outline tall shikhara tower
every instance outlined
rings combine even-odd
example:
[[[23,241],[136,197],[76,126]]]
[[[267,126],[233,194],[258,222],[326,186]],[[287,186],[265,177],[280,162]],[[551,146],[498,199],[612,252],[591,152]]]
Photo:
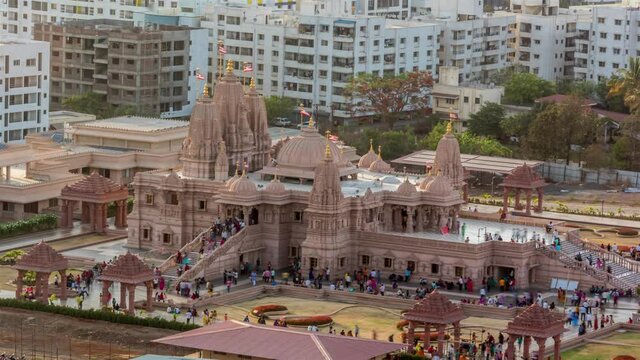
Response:
[[[248,163],[251,171],[260,169],[269,162],[271,139],[268,133],[266,109],[263,98],[257,94],[253,85],[248,94],[244,94],[243,87],[233,73],[233,62],[229,60],[225,74],[216,85],[213,98],[209,97],[206,87],[203,96],[197,101],[192,114],[188,137],[184,140],[182,158],[183,168],[182,175],[187,177],[213,179],[224,181],[227,176],[221,176],[224,169],[230,170],[228,164]],[[226,151],[226,161],[217,153],[221,151]]]

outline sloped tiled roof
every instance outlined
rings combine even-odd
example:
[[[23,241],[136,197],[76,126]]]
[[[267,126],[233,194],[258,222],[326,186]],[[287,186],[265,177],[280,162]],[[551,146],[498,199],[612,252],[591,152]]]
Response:
[[[75,183],[64,187],[61,192],[61,197],[63,198],[89,200],[97,200],[110,201],[127,199],[128,195],[128,190],[123,186],[118,184],[112,180],[101,175],[94,171],[92,174]]]
[[[547,338],[564,333],[564,320],[563,314],[548,309],[544,309],[536,303],[535,303],[513,319],[515,320],[508,323],[506,332],[511,334]]]
[[[101,280],[105,280],[130,284],[137,284],[152,280],[154,276],[152,269],[148,266],[137,256],[129,252],[118,257],[113,263],[108,265],[103,271],[99,278]]]
[[[28,253],[19,258],[13,268],[20,270],[26,270],[42,272],[52,272],[67,269],[68,267],[68,260],[45,242],[40,242],[29,250]]]
[[[194,330],[165,337],[153,341],[158,343],[198,350],[213,351],[267,359],[292,360],[324,360],[337,359],[362,360],[374,358],[403,349],[405,344],[365,339],[317,332],[310,332],[300,329],[266,326],[230,320],[217,323]],[[238,339],[250,339],[251,346],[247,346],[247,342]]]
[[[512,170],[504,179],[502,185],[503,186],[520,188],[533,189],[542,187],[546,185],[546,182],[537,174],[533,168],[525,164],[524,164]]]
[[[460,306],[452,303],[447,297],[435,290],[415,304],[412,309],[411,309],[404,314],[404,319],[433,324],[451,324],[457,321],[464,320],[466,316]]]

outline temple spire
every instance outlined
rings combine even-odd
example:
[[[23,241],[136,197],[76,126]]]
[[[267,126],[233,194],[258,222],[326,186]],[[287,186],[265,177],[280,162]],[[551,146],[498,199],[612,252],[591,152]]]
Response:
[[[234,65],[233,60],[229,59],[227,62],[226,69],[227,73],[232,73],[234,69]]]
[[[369,140],[370,144],[370,147],[369,151],[373,152],[374,151],[373,148],[373,139],[371,139]]]
[[[382,159],[381,154],[381,148],[382,148],[380,144],[378,147],[378,159]]]
[[[449,121],[447,124],[446,130],[446,134],[452,134],[453,129],[452,126],[452,121]]]

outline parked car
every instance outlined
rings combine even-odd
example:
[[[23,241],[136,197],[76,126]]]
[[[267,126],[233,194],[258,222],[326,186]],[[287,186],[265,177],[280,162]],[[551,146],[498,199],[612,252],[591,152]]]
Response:
[[[281,117],[277,117],[279,118],[275,118],[275,125],[277,126],[286,127],[291,126],[292,122],[287,118]]]

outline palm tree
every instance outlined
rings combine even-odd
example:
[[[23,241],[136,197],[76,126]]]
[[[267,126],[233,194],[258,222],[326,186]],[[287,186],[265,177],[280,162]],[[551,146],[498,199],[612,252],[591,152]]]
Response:
[[[608,83],[609,89],[608,96],[622,95],[626,106],[630,109],[631,113],[636,114],[640,113],[640,57],[630,57],[628,67],[624,69],[620,69],[612,78]]]

